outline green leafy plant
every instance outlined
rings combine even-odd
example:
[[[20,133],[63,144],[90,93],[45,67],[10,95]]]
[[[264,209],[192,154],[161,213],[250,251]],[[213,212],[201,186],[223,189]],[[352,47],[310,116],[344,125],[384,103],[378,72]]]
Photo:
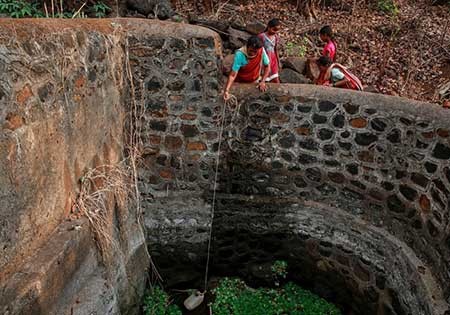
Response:
[[[35,17],[42,17],[44,16],[43,12],[39,9],[39,5],[35,2],[31,3],[23,0],[0,0],[0,13],[5,14],[9,16],[14,18]]]
[[[292,283],[287,283],[284,287],[276,289],[263,288],[255,289],[248,287],[241,279],[235,279],[225,278],[220,281],[218,286],[212,291],[215,297],[214,301],[211,305],[213,314],[218,315],[322,315],[342,315],[337,307],[314,294]]]
[[[397,16],[399,12],[399,9],[397,3],[396,4],[395,0],[378,0],[377,5],[378,9],[383,12],[389,14],[393,16]]]
[[[111,11],[111,8],[104,3],[102,2],[97,2],[92,6],[90,11],[98,18],[104,18],[109,11]]]
[[[150,291],[147,292],[144,298],[143,313],[145,315],[182,315],[182,313],[178,306],[171,304],[169,297],[161,288],[157,287],[153,287]]]
[[[307,40],[304,36],[300,43],[288,42],[286,43],[285,48],[287,56],[296,57],[305,57],[307,53],[308,49],[307,48]]]
[[[286,261],[278,260],[274,262],[274,263],[271,267],[272,276],[273,276],[275,283],[276,286],[279,286],[281,280],[282,280],[286,279],[287,275],[287,263]]]

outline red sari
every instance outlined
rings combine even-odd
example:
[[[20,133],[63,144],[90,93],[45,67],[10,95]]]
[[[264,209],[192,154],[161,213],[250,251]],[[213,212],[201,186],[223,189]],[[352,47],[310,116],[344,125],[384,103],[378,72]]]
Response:
[[[344,75],[347,80],[346,85],[340,88],[342,88],[361,91],[363,90],[363,86],[360,80],[345,67],[344,66],[337,63],[335,63],[330,66],[326,71],[322,71],[319,76],[317,80],[317,84],[320,85],[328,85],[330,84],[331,76],[331,70],[334,68],[338,68]]]
[[[248,64],[240,68],[237,75],[235,82],[248,83],[252,83],[258,80],[261,74],[262,59],[263,53],[263,48],[259,49],[255,57],[251,58],[248,58],[246,47],[244,47],[239,50],[247,57]]]

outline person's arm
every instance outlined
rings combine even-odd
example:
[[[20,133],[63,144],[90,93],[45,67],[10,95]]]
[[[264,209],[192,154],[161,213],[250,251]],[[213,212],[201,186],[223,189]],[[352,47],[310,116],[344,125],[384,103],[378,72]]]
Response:
[[[260,91],[265,92],[267,89],[266,83],[266,79],[268,78],[270,71],[269,72],[270,68],[269,65],[264,65],[264,71],[263,76],[260,83],[258,85],[258,89],[259,87]]]
[[[226,101],[230,98],[230,94],[229,93],[230,89],[236,78],[238,73],[234,71],[231,71],[228,77],[228,78],[224,91],[223,95],[223,99]]]
[[[243,64],[244,60],[242,53],[238,51],[236,51],[234,58],[233,63],[230,74],[229,74],[227,82],[224,91],[223,95],[223,99],[226,101],[230,98],[230,96],[229,92],[232,85],[236,79],[238,72]]]
[[[335,87],[345,87],[349,81],[348,79],[344,77],[345,78],[341,80],[334,83],[333,84],[332,86]]]

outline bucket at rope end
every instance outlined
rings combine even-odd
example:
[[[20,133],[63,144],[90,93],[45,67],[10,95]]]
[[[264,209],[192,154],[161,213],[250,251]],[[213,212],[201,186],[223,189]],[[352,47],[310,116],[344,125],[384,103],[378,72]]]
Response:
[[[183,303],[187,310],[193,310],[199,306],[204,300],[204,292],[201,292],[197,290],[193,292],[192,293]]]

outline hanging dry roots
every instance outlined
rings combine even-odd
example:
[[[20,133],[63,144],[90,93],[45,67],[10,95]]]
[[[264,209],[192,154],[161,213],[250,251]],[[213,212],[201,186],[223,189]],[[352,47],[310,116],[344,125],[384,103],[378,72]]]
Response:
[[[133,184],[131,178],[131,171],[124,161],[115,165],[105,165],[91,169],[82,177],[81,182],[80,192],[75,205],[75,211],[88,219],[92,231],[94,235],[97,246],[104,262],[106,264],[113,253],[117,252],[117,245],[114,236],[114,209],[118,210],[118,222],[124,222],[128,213],[128,204],[134,196]]]

